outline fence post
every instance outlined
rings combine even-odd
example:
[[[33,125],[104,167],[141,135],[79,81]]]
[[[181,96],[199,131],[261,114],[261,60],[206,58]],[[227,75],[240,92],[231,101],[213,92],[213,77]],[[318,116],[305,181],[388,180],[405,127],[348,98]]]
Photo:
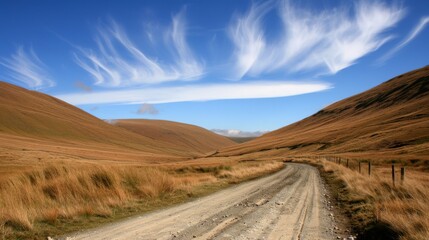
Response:
[[[393,186],[395,186],[395,168],[393,160],[392,162],[392,178]]]
[[[359,173],[361,173],[361,162],[362,161],[358,160],[359,169]]]
[[[401,167],[401,183],[403,183],[405,178],[405,167]]]
[[[368,161],[368,174],[370,177],[371,173],[371,161]]]
[[[346,167],[349,168],[349,159],[346,159]]]

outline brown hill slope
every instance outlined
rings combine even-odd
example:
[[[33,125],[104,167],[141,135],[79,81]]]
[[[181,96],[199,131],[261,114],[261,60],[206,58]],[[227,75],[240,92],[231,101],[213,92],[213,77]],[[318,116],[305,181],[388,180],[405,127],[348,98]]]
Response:
[[[34,91],[30,91],[4,82],[0,82],[0,133],[25,137],[65,142],[78,142],[82,143],[89,142],[94,142],[156,153],[165,153],[164,149],[157,146],[160,142],[156,140],[148,138],[111,125],[71,105],[53,97]]]
[[[194,152],[203,154],[224,147],[235,145],[236,143],[229,139],[197,126],[181,123],[169,121],[157,120],[133,119],[122,119],[114,121],[114,125],[121,127],[144,136],[149,138],[158,140],[169,143],[184,151]]]
[[[78,161],[93,162],[97,160],[118,161],[126,163],[158,163],[167,161],[182,160],[186,158],[203,154],[197,151],[184,149],[181,140],[177,139],[177,144],[172,140],[158,139],[154,137],[147,137],[105,122],[73,106],[51,96],[34,91],[30,91],[8,83],[0,82],[0,167],[10,173],[10,168],[21,167],[28,168],[34,164],[59,161]],[[208,150],[211,143],[219,143],[208,151],[214,150],[220,146],[226,146],[206,135],[207,138],[197,138],[204,150]]]
[[[281,149],[291,154],[345,154],[363,156],[378,156],[388,158],[402,156],[406,158],[429,159],[429,66],[398,76],[382,84],[367,91],[335,103],[325,108],[313,115],[305,119],[267,134],[252,141],[222,150],[219,155],[235,155],[272,149]]]

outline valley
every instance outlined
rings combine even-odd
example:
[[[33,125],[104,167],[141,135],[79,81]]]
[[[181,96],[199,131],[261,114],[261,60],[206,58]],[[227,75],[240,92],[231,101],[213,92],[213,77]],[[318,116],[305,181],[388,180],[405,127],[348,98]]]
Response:
[[[176,239],[260,239],[329,239],[341,237],[378,235],[387,232],[396,239],[423,239],[429,235],[429,220],[425,214],[429,205],[428,166],[429,106],[429,66],[401,75],[367,91],[335,103],[302,120],[259,137],[238,143],[203,128],[187,124],[161,120],[125,119],[104,121],[51,96],[28,90],[6,83],[0,83],[0,228],[3,239],[46,239],[46,237],[80,239],[137,239],[141,238]],[[391,184],[389,171],[391,162],[407,169],[405,182]],[[373,171],[370,177],[365,168],[367,162],[372,162]],[[363,163],[363,170],[358,172],[357,162]],[[338,163],[331,159],[342,159]]]

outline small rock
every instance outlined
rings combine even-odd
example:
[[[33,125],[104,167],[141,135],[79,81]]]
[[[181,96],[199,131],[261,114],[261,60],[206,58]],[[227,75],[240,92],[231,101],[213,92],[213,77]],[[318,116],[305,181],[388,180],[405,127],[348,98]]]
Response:
[[[193,235],[193,238],[196,238],[196,235]]]
[[[53,238],[48,236],[47,239],[48,240],[55,240]]]

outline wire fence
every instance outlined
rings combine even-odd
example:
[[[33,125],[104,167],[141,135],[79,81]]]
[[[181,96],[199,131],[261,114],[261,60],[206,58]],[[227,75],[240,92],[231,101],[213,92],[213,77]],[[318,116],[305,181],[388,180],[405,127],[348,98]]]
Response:
[[[379,169],[383,169],[384,173],[386,170],[386,165],[389,167],[387,164],[378,164],[374,166],[373,161],[366,159],[358,159],[344,158],[336,156],[315,156],[309,157],[317,160],[323,160],[331,162],[345,167],[358,172],[363,175],[365,175],[369,177],[374,176],[381,174]],[[393,160],[390,165],[390,172],[392,184],[394,187],[398,182],[402,184],[405,180],[405,167],[401,164],[396,163]]]

